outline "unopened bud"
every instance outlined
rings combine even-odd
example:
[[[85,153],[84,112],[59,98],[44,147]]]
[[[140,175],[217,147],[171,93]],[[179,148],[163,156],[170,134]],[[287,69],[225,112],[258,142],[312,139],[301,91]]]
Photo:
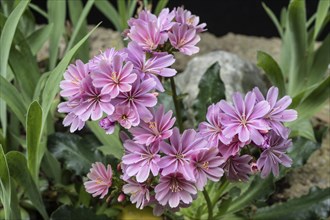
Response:
[[[118,196],[117,201],[119,202],[123,202],[125,199],[125,194],[122,193]]]
[[[254,162],[253,161],[250,165],[251,169],[251,172],[254,174],[258,173],[259,171],[257,164]]]

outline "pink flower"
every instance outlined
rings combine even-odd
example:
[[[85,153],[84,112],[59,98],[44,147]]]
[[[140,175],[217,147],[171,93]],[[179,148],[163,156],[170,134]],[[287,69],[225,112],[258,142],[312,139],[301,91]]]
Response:
[[[147,146],[153,143],[157,143],[162,140],[168,139],[172,134],[172,128],[174,124],[176,119],[172,117],[172,111],[168,111],[165,115],[164,112],[164,108],[162,104],[155,113],[154,111],[153,114],[153,119],[149,122],[145,122],[141,121],[141,122],[138,127],[137,127],[130,129],[130,131],[134,137],[133,139],[138,143],[142,144],[146,144]]]
[[[199,131],[202,137],[206,139],[209,143],[210,146],[218,146],[218,143],[229,144],[231,140],[230,138],[226,138],[222,133],[223,127],[221,120],[222,116],[221,111],[218,105],[213,104],[208,107],[208,110],[206,116],[207,122],[204,122],[200,123],[199,127]]]
[[[265,131],[269,130],[267,123],[263,119],[263,118],[269,110],[269,104],[265,101],[261,101],[256,103],[256,98],[254,92],[248,92],[245,97],[244,101],[240,93],[234,93],[233,98],[234,107],[223,100],[220,101],[219,106],[221,110],[225,113],[222,122],[224,126],[223,134],[228,138],[231,138],[237,134],[238,134],[238,139],[242,142],[254,141],[259,146],[263,141],[263,137],[260,133],[260,131]]]
[[[141,81],[142,80],[138,79],[132,84],[132,88],[131,91],[127,92],[120,93],[116,98],[112,100],[113,103],[117,105],[125,106],[132,109],[138,118],[139,123],[140,122],[140,118],[145,121],[150,121],[153,117],[150,111],[147,107],[153,107],[157,104],[157,99],[155,95],[150,93],[149,93],[155,86],[155,81],[151,79],[145,80],[141,82]]]
[[[87,176],[90,180],[84,183],[85,188],[88,193],[92,194],[93,198],[94,197],[101,195],[100,198],[102,199],[108,192],[109,187],[112,185],[112,170],[110,165],[107,165],[107,170],[105,167],[102,163],[98,162],[97,162],[93,164],[92,163],[92,167],[87,175]]]
[[[123,50],[116,51],[114,48],[109,48],[111,49],[106,49],[105,51],[91,59],[89,62],[89,67],[91,72],[99,73],[101,70],[102,66],[105,66],[113,63],[113,58],[117,55],[121,56],[124,59],[126,59],[127,55]]]
[[[151,170],[153,176],[157,176],[159,172],[159,168],[158,164],[160,159],[160,155],[158,154],[159,150],[159,145],[153,146],[147,147],[147,146],[135,143],[131,140],[127,140],[124,144],[124,149],[125,147],[126,152],[122,159],[122,163],[126,165],[125,169],[125,173],[130,177],[135,176],[138,182],[142,182],[146,181],[149,176]]]
[[[283,122],[288,122],[293,121],[297,119],[297,111],[296,111],[292,109],[285,109],[291,104],[292,100],[289,96],[285,96],[279,100],[277,102],[278,96],[278,88],[274,87],[271,87],[268,91],[267,93],[266,100],[269,104],[270,108],[268,112],[264,117],[267,122],[272,129],[279,135],[280,135],[284,138],[287,138],[287,134],[286,129],[282,123]],[[264,101],[265,99],[261,92],[260,91],[256,86],[253,90],[256,96],[257,101]]]
[[[196,30],[196,32],[199,33],[205,31],[206,24],[205,23],[199,24],[199,17],[195,15],[193,15],[190,11],[186,10],[182,7],[179,7],[174,9],[175,15],[175,21],[181,24],[186,24],[191,28],[197,29]]]
[[[123,64],[124,60],[120,55],[115,55],[113,58],[112,63],[108,63],[100,66],[100,69],[98,73],[93,73],[92,75],[93,81],[93,85],[97,88],[102,88],[101,91],[102,94],[110,94],[112,98],[118,96],[119,92],[127,92],[131,90],[131,84],[136,80],[137,76],[136,74],[132,73],[133,68],[133,64],[131,62],[127,62],[124,66]]]
[[[168,77],[172,77],[176,74],[176,70],[167,67],[172,65],[175,61],[174,56],[166,53],[154,53],[149,56],[151,57],[147,59],[146,53],[142,49],[136,42],[129,42],[127,50],[128,56],[128,60],[134,64],[134,70],[138,72],[142,79],[146,79],[151,78],[155,80],[156,84],[156,89],[164,93],[164,89],[162,84],[158,78],[158,76]]]
[[[142,209],[148,204],[150,200],[150,196],[149,187],[146,183],[139,183],[132,179],[126,180],[126,182],[129,182],[123,186],[123,192],[126,194],[130,194],[130,200],[133,204],[136,203],[136,208],[138,208]]]
[[[101,94],[101,89],[97,88],[95,88],[92,84],[91,79],[86,79],[85,83],[83,85],[84,92],[81,98],[81,103],[77,106],[74,108],[73,112],[77,115],[78,115],[81,120],[86,121],[91,117],[92,120],[97,120],[101,118],[104,111],[107,115],[111,115],[112,114],[114,110],[114,106],[110,103],[111,99],[110,95],[106,94]]]
[[[240,155],[236,155],[234,156],[230,156],[225,163],[221,165],[223,169],[228,180],[233,181],[241,181],[245,182],[248,181],[249,177],[248,175],[251,174],[251,168],[249,164],[252,158],[250,155],[246,155],[238,156]]]
[[[195,45],[200,41],[200,37],[196,34],[196,30],[192,28],[189,28],[189,26],[185,24],[179,24],[177,23],[173,25],[171,32],[168,33],[170,42],[173,47],[178,50],[182,53],[189,56],[198,52],[199,52],[199,48]]]
[[[220,165],[224,163],[226,159],[224,159],[219,156],[217,156],[218,152],[217,147],[213,147],[209,149],[204,149],[197,153],[192,156],[192,161],[191,159],[194,169],[194,174],[196,178],[196,186],[198,190],[203,190],[203,188],[206,184],[207,183],[207,179],[209,179],[215,182],[219,181],[224,172]]]
[[[181,201],[186,204],[192,203],[193,199],[193,195],[197,194],[197,192],[196,188],[193,183],[185,179],[183,175],[180,173],[173,173],[168,175],[160,177],[159,183],[155,188],[155,193],[156,193],[155,197],[160,204],[164,206],[167,204],[172,208],[178,207],[180,202]]]
[[[182,173],[187,180],[195,181],[195,178],[191,161],[191,157],[195,152],[195,151],[203,148],[206,146],[207,142],[200,138],[197,138],[197,134],[193,129],[185,130],[181,137],[178,128],[174,128],[172,136],[170,137],[170,141],[171,145],[161,141],[160,145],[161,151],[167,155],[162,157],[159,165],[162,169],[162,175],[167,175],[171,173],[178,172]]]
[[[269,174],[271,171],[276,177],[279,176],[279,164],[282,164],[286,167],[290,167],[292,163],[292,159],[285,154],[286,150],[290,147],[292,143],[291,140],[284,139],[283,137],[277,135],[274,131],[270,131],[267,135],[266,142],[267,142],[269,147],[265,148],[261,154],[259,159],[257,161],[257,165],[259,170],[261,170],[261,176],[262,178],[266,178]]]
[[[99,126],[105,130],[106,132],[106,134],[112,134],[114,132],[115,128],[115,122],[111,121],[108,115],[107,117],[106,117],[99,121]]]
[[[89,69],[88,64],[84,64],[81,60],[77,60],[75,65],[71,64],[68,68],[64,74],[64,80],[61,81],[60,86],[62,90],[59,94],[63,97],[73,97],[79,95],[81,95],[82,91],[81,87],[83,82],[88,75],[89,73]]]
[[[227,158],[231,156],[235,156],[240,150],[242,148],[249,143],[247,142],[242,142],[238,139],[238,135],[235,135],[230,143],[226,145],[227,144],[220,143],[218,147],[219,151],[224,158]]]
[[[77,99],[73,99],[70,101],[64,102],[59,104],[58,107],[58,112],[64,113],[68,113],[64,119],[63,121],[63,125],[66,126],[70,126],[70,132],[72,133],[77,130],[81,130],[84,126],[85,125],[85,121],[81,120],[75,113],[73,113],[74,106],[75,107],[79,104],[79,100],[76,98]]]
[[[122,126],[127,129],[130,129],[132,125],[133,126],[137,126],[139,123],[138,118],[132,109],[127,107],[128,106],[121,106],[117,105],[115,111],[110,117],[112,120],[113,121],[118,121],[118,123]]]

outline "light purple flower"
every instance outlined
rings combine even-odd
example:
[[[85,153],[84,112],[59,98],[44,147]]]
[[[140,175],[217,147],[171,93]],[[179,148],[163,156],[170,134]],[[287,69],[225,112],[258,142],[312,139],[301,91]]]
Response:
[[[127,108],[131,108],[137,116],[138,117],[138,121],[140,122],[140,118],[145,121],[150,121],[153,117],[151,112],[150,111],[147,107],[154,107],[157,103],[157,99],[155,95],[151,93],[149,93],[155,86],[156,82],[152,79],[145,80],[141,82],[141,81],[142,80],[138,79],[132,84],[132,87],[131,91],[127,92],[120,93],[116,98],[112,100],[113,103],[117,105],[118,104],[122,106],[126,106]]]
[[[155,188],[155,193],[156,193],[155,197],[160,204],[164,206],[167,204],[172,208],[178,207],[180,202],[181,201],[186,204],[190,204],[193,200],[193,195],[197,194],[197,192],[196,188],[193,183],[185,179],[185,177],[180,173],[173,173],[168,175],[160,177],[159,183]]]
[[[73,113],[73,109],[79,104],[79,100],[78,99],[72,99],[71,101],[67,101],[59,104],[58,107],[58,111],[61,113],[68,113],[64,119],[63,121],[63,125],[67,127],[68,126],[70,126],[70,132],[72,133],[77,130],[81,130],[84,126],[85,125],[85,121],[81,120],[77,115]],[[76,101],[78,100],[78,104]]]
[[[158,154],[159,150],[159,145],[151,146],[147,147],[147,146],[135,143],[132,141],[128,140],[124,142],[124,147],[126,152],[122,159],[122,163],[126,165],[125,169],[125,173],[130,177],[135,176],[138,182],[142,182],[146,181],[149,176],[151,170],[153,176],[157,176],[159,172],[159,168],[158,164],[160,160],[160,155]]]
[[[150,199],[149,185],[145,183],[139,183],[132,179],[132,178],[128,180],[125,181],[128,182],[128,183],[123,186],[123,192],[126,194],[130,194],[130,200],[133,204],[136,203],[136,208],[142,209],[149,203]]]
[[[233,98],[234,107],[223,100],[220,101],[219,106],[221,110],[225,113],[222,122],[225,128],[224,127],[223,133],[227,138],[231,138],[237,134],[240,141],[243,142],[254,141],[258,145],[262,144],[263,138],[259,131],[268,131],[269,129],[268,125],[263,119],[263,118],[269,110],[269,104],[265,101],[261,101],[256,103],[256,98],[254,92],[248,92],[245,97],[244,101],[240,93],[234,93]]]
[[[117,55],[121,56],[124,60],[126,59],[127,55],[123,50],[120,50],[118,51],[113,48],[108,48],[110,49],[106,49],[103,53],[102,51],[99,55],[93,57],[89,62],[89,68],[91,72],[98,73],[101,71],[101,67],[107,65],[114,63],[113,62],[113,58]]]
[[[210,146],[218,146],[219,142],[224,144],[228,144],[231,142],[231,138],[227,138],[222,134],[223,126],[221,120],[222,116],[221,111],[218,105],[213,104],[208,107],[208,110],[206,116],[207,122],[203,122],[199,124],[199,131],[201,135],[202,136],[207,140]]]
[[[141,20],[137,20],[134,22],[134,26],[131,27],[129,33],[127,34],[130,39],[135,42],[140,46],[146,51],[151,51],[155,50],[158,46],[159,44],[163,44],[164,43],[164,39],[161,34],[161,31],[157,24],[157,21],[150,21],[146,22]]]
[[[101,88],[101,94],[110,94],[111,98],[115,98],[121,92],[127,92],[131,90],[131,84],[136,80],[137,76],[136,74],[132,72],[133,68],[133,64],[131,62],[127,62],[124,66],[124,59],[119,55],[115,55],[113,58],[112,63],[108,63],[100,65],[100,69],[98,73],[92,73],[93,85],[97,88]]]
[[[173,25],[171,32],[168,32],[170,42],[173,47],[178,50],[182,53],[186,55],[191,55],[199,52],[199,48],[195,45],[200,41],[200,37],[197,34],[195,29],[191,28],[189,28],[189,26],[185,24],[179,24],[177,23]]]
[[[171,68],[167,68],[175,62],[174,56],[166,53],[156,53],[150,54],[150,58],[147,58],[147,54],[142,49],[136,42],[129,42],[127,50],[128,56],[128,60],[134,64],[134,70],[138,72],[142,79],[146,79],[151,78],[155,80],[156,84],[156,89],[164,93],[164,89],[162,84],[158,78],[158,76],[171,77],[175,75],[177,71]]]
[[[231,156],[235,156],[240,150],[242,148],[249,143],[247,142],[242,142],[238,139],[238,135],[235,135],[230,143],[226,145],[227,144],[220,143],[218,147],[219,151],[224,158],[227,158]]]
[[[277,134],[282,136],[283,138],[287,138],[287,134],[286,129],[282,123],[280,122],[288,122],[293,121],[297,119],[297,111],[296,111],[292,109],[285,109],[291,104],[292,100],[289,96],[285,96],[279,100],[277,101],[279,92],[277,87],[271,87],[268,91],[267,93],[266,100],[269,104],[270,105],[270,109],[266,115],[264,117],[266,121],[267,121],[269,125]],[[256,94],[256,98],[258,102],[265,100],[265,98],[257,87],[255,87],[252,91]]]
[[[267,142],[269,147],[265,148],[257,161],[257,165],[259,170],[261,170],[261,177],[264,178],[268,176],[271,171],[276,177],[279,176],[279,164],[281,164],[285,166],[286,167],[290,167],[292,163],[292,159],[285,154],[287,149],[291,146],[292,143],[291,140],[284,139],[284,138],[278,135],[273,131],[270,131],[267,135],[266,143]]]
[[[134,138],[133,138],[137,143],[149,145],[153,143],[159,143],[159,141],[167,139],[172,135],[172,128],[174,124],[176,119],[172,117],[172,111],[168,111],[165,115],[164,112],[164,108],[162,104],[155,113],[154,111],[153,114],[153,119],[149,122],[144,122],[142,120],[138,127],[136,127],[129,130],[132,134]]]
[[[123,106],[117,105],[115,110],[113,114],[110,117],[112,121],[116,121],[122,126],[127,129],[130,129],[132,125],[133,126],[137,126],[139,123],[137,115],[134,113],[133,109],[126,107],[128,106]]]
[[[203,188],[206,184],[207,183],[207,179],[209,179],[215,182],[219,181],[224,172],[222,168],[220,168],[220,165],[224,163],[226,159],[219,157],[221,156],[217,156],[218,152],[217,147],[213,147],[209,149],[204,149],[197,153],[193,155],[191,160],[194,168],[194,174],[196,178],[196,186],[198,190],[203,190]]]
[[[187,10],[186,11],[183,7],[179,7],[174,9],[175,15],[175,21],[181,24],[187,24],[188,26],[193,28],[196,29],[197,33],[199,33],[205,31],[206,24],[205,23],[199,24],[199,17],[195,15],[191,14],[191,12]]]
[[[77,106],[73,110],[76,115],[78,115],[81,120],[86,121],[91,117],[92,120],[97,120],[101,118],[104,111],[107,115],[111,115],[112,114],[114,110],[114,106],[110,103],[111,99],[110,95],[108,94],[101,94],[101,89],[97,88],[96,88],[92,85],[91,78],[90,79],[86,79],[84,84],[83,85],[83,89],[84,91],[82,96],[81,97],[81,103]]]
[[[115,122],[109,119],[111,118],[108,116],[104,118],[99,121],[99,126],[105,130],[106,132],[106,134],[112,134],[114,132],[115,128]]]
[[[248,175],[251,174],[251,168],[249,164],[252,158],[250,155],[246,155],[238,156],[240,155],[236,155],[234,156],[230,156],[227,160],[222,166],[223,169],[228,180],[233,181],[241,181],[245,182],[248,181],[249,177]]]
[[[84,183],[85,188],[88,193],[92,194],[93,198],[100,195],[100,199],[104,198],[104,197],[108,192],[109,187],[112,185],[112,172],[111,165],[107,165],[107,169],[101,162],[97,162],[93,164],[92,163],[92,167],[87,175],[87,176],[90,180]]]
[[[195,152],[196,150],[200,150],[206,146],[207,142],[201,138],[197,138],[197,133],[192,129],[185,130],[181,136],[178,128],[174,128],[172,136],[170,137],[170,141],[171,145],[161,141],[160,145],[161,151],[167,155],[162,157],[159,165],[162,169],[162,175],[167,175],[171,173],[178,172],[182,173],[187,180],[195,181],[195,177],[193,171],[193,167],[191,161],[191,157]]]
[[[60,86],[61,90],[60,95],[63,97],[73,97],[79,95],[81,95],[82,90],[81,86],[86,77],[88,76],[89,72],[89,68],[88,64],[84,64],[81,60],[77,60],[74,66],[72,63],[67,69],[64,74],[64,80],[61,81]]]

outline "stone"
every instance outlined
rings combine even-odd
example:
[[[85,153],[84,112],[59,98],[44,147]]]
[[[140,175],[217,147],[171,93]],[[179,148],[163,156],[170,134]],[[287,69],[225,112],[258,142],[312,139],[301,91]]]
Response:
[[[228,52],[222,51],[215,51],[201,56],[197,56],[190,61],[189,62],[185,71],[179,74],[176,78],[177,86],[181,89],[182,93],[187,93],[188,95],[184,98],[184,102],[187,107],[191,107],[192,103],[196,98],[199,92],[198,85],[201,78],[206,71],[213,63],[218,62],[220,66],[220,77],[225,85],[226,93],[226,97],[228,101],[234,92],[246,92],[257,86],[263,91],[267,91],[267,84],[265,81],[265,77],[260,70],[252,63],[243,59],[236,55]]]

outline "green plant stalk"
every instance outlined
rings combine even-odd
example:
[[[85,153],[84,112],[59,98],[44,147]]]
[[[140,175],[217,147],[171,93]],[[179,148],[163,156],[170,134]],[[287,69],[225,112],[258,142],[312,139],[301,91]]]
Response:
[[[213,216],[213,207],[209,196],[208,193],[204,187],[204,190],[202,192],[205,198],[207,204],[208,212],[208,220],[212,220]]]
[[[171,77],[170,80],[171,84],[172,96],[175,107],[177,121],[179,128],[180,132],[184,131],[183,130],[183,127],[181,113],[179,107],[178,97],[176,92],[176,88],[175,84],[174,77]]]
[[[216,196],[214,196],[214,198],[212,202],[212,209],[215,206],[220,197],[221,195],[222,197],[222,195],[228,186],[229,185],[229,181],[226,179],[225,179],[220,186],[218,191],[217,192]]]

